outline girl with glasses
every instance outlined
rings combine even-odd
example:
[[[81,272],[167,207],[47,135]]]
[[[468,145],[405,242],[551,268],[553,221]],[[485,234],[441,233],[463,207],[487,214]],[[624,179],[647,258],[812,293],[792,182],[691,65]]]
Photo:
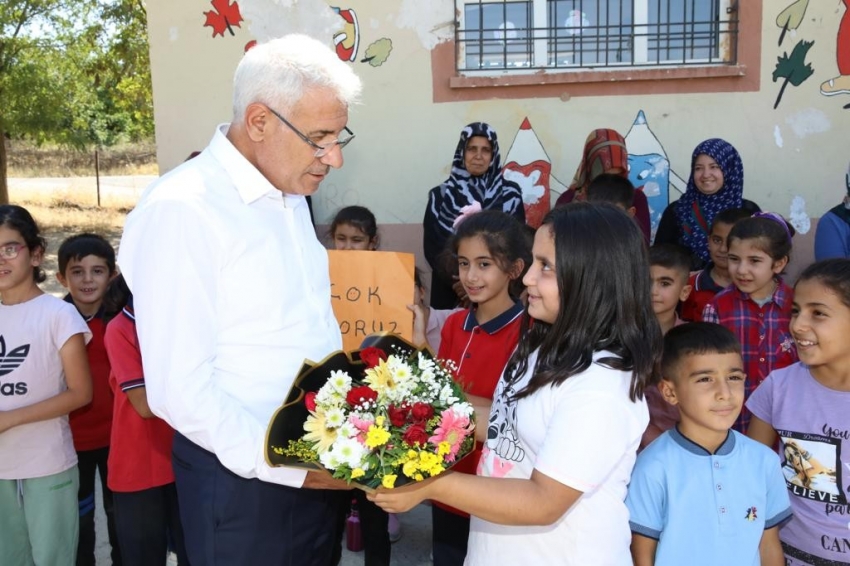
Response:
[[[68,420],[68,413],[91,402],[92,389],[86,347],[91,335],[88,327],[73,305],[45,293],[38,286],[46,277],[41,265],[46,245],[36,223],[26,209],[15,205],[0,205],[0,510],[0,544],[5,560],[12,564],[68,564],[76,554],[79,524],[77,493],[79,481],[76,456]]]

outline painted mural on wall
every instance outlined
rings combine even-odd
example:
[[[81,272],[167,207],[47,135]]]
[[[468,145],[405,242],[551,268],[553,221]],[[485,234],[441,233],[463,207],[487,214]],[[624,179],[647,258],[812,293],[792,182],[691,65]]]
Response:
[[[380,66],[387,61],[393,48],[391,39],[387,38],[382,38],[377,40],[368,46],[365,53],[365,57],[360,61],[363,63],[367,63],[373,67],[377,67]]]
[[[799,40],[793,49],[789,57],[787,51],[777,58],[777,63],[772,76],[775,83],[780,79],[785,79],[782,83],[775,102],[773,108],[776,109],[780,103],[786,88],[789,84],[798,87],[810,77],[814,72],[814,70],[810,63],[806,63],[806,56],[814,41]]]
[[[356,62],[361,36],[361,31],[355,10],[336,7],[331,7],[344,21],[343,29],[333,34],[333,42],[337,54],[340,59],[347,62]],[[360,61],[374,67],[380,66],[387,61],[392,50],[392,40],[385,37],[375,41],[366,48],[364,56]]]
[[[644,111],[640,110],[625,137],[629,158],[629,179],[635,187],[643,191],[647,198],[650,214],[651,234],[653,239],[657,230],[661,215],[671,200],[671,189],[681,195],[686,187],[686,182],[672,170],[664,147],[649,126]]]
[[[506,156],[503,174],[505,179],[516,183],[521,189],[527,224],[535,228],[539,227],[544,217],[551,209],[552,184],[564,191],[564,186],[551,173],[552,163],[537,135],[534,131],[527,116],[521,124]]]
[[[343,29],[333,35],[333,42],[337,55],[341,60],[352,62],[356,60],[360,38],[360,30],[356,14],[353,9],[345,9],[337,7],[331,7],[342,18],[345,23]]]
[[[821,84],[820,91],[824,96],[846,95],[850,94],[850,0],[843,0],[845,9],[842,15],[837,34],[836,50],[837,60],[838,76],[832,78]],[[850,104],[846,104],[844,108],[850,108]]]
[[[686,181],[672,169],[664,146],[649,126],[644,110],[639,110],[625,138],[629,157],[629,179],[635,187],[646,195],[650,211],[651,230],[654,238],[661,215],[671,200],[683,194],[687,185]],[[568,188],[552,174],[552,162],[527,117],[522,122],[506,155],[503,173],[505,178],[518,184],[522,190],[527,223],[536,229],[551,208],[552,197],[560,194]]]
[[[837,75],[821,83],[820,92],[823,96],[850,95],[850,0],[839,0],[844,7],[837,30],[836,47]],[[797,87],[813,73],[811,66],[805,64],[805,56],[814,41],[806,42],[801,39],[794,47],[790,56],[785,53],[779,58],[773,78],[775,83],[780,77],[785,79],[775,103],[774,108],[778,106],[788,82]],[[794,35],[805,19],[806,11],[809,5],[809,0],[796,0],[784,8],[776,17],[776,25],[780,29],[779,44],[781,46],[787,34]],[[845,104],[844,109],[850,109],[850,104]]]
[[[242,11],[238,2],[229,0],[211,0],[212,10],[202,12],[205,18],[203,26],[213,28],[212,37],[225,36],[225,32],[235,36],[234,27],[241,27],[244,11],[251,22],[250,31],[257,38],[247,42],[244,47],[245,53],[260,41],[264,41],[291,33],[304,33],[316,38],[329,37],[339,59],[348,62],[357,62],[362,34],[355,9],[332,6],[318,0],[304,0],[289,3],[272,0],[242,0]],[[388,59],[392,50],[392,41],[385,36],[374,41],[366,48],[364,57],[359,61],[374,67],[382,66]]]
[[[204,27],[211,27],[213,31],[211,36],[214,38],[218,35],[224,36],[225,31],[229,32],[231,36],[235,36],[234,27],[241,27],[240,24],[243,20],[238,3],[227,0],[213,0],[209,3],[213,6],[213,10],[203,12],[205,18]]]
[[[801,24],[804,18],[806,10],[810,0],[796,0],[780,12],[776,20],[776,24],[781,30],[779,38],[778,45],[781,46],[786,35],[789,31],[794,32]]]

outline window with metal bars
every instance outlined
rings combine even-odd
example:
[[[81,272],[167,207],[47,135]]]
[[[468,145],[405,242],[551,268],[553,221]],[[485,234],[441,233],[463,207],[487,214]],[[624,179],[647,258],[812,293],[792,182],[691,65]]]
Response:
[[[456,28],[457,70],[461,72],[586,69],[591,68],[636,68],[690,65],[731,65],[736,63],[736,43],[738,24],[735,0],[456,0]]]

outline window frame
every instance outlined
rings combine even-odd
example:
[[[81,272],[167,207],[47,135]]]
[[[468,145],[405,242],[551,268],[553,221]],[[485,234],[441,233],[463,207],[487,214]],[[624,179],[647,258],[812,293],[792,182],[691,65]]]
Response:
[[[673,94],[739,92],[755,92],[760,90],[763,11],[764,0],[737,1],[738,19],[738,34],[736,42],[736,63],[727,65],[630,68],[565,70],[561,68],[547,72],[541,70],[502,72],[487,75],[457,72],[456,63],[456,47],[453,35],[431,50],[432,94],[435,103],[499,99],[522,99],[552,97],[566,101],[573,97],[648,94]]]
[[[459,75],[471,77],[509,74],[556,73],[560,72],[577,73],[584,71],[613,71],[689,67],[734,66],[737,62],[737,34],[739,30],[739,20],[722,19],[723,14],[739,14],[739,0],[719,0],[718,10],[721,17],[718,23],[718,57],[714,60],[701,61],[697,59],[653,63],[649,62],[650,42],[649,26],[650,0],[632,0],[634,20],[626,26],[634,27],[633,46],[630,52],[632,62],[619,65],[600,65],[596,64],[560,66],[550,64],[550,59],[557,50],[550,49],[550,44],[558,40],[552,33],[558,29],[549,22],[550,0],[455,0],[456,71]],[[526,53],[531,57],[527,66],[509,67],[507,60],[507,49],[503,52],[504,64],[500,67],[475,69],[466,67],[467,44],[482,45],[469,41],[456,41],[468,32],[465,19],[467,6],[502,5],[506,4],[528,4],[531,20],[528,28],[519,28],[529,30],[531,37],[520,41],[534,44]],[[674,24],[658,23],[659,26],[669,26]],[[483,53],[483,47],[479,47],[479,53]],[[482,37],[481,42],[494,40],[487,40]]]

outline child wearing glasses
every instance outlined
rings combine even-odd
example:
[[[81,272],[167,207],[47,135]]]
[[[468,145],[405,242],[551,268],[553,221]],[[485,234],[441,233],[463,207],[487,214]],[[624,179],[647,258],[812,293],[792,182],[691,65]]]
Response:
[[[77,461],[68,420],[69,412],[90,403],[92,387],[85,343],[92,337],[89,328],[74,306],[43,292],[37,284],[45,280],[45,272],[40,268],[46,246],[36,223],[26,209],[15,205],[0,205],[0,510],[0,543],[5,564],[64,564],[76,556],[79,522],[77,495],[79,484]]]

